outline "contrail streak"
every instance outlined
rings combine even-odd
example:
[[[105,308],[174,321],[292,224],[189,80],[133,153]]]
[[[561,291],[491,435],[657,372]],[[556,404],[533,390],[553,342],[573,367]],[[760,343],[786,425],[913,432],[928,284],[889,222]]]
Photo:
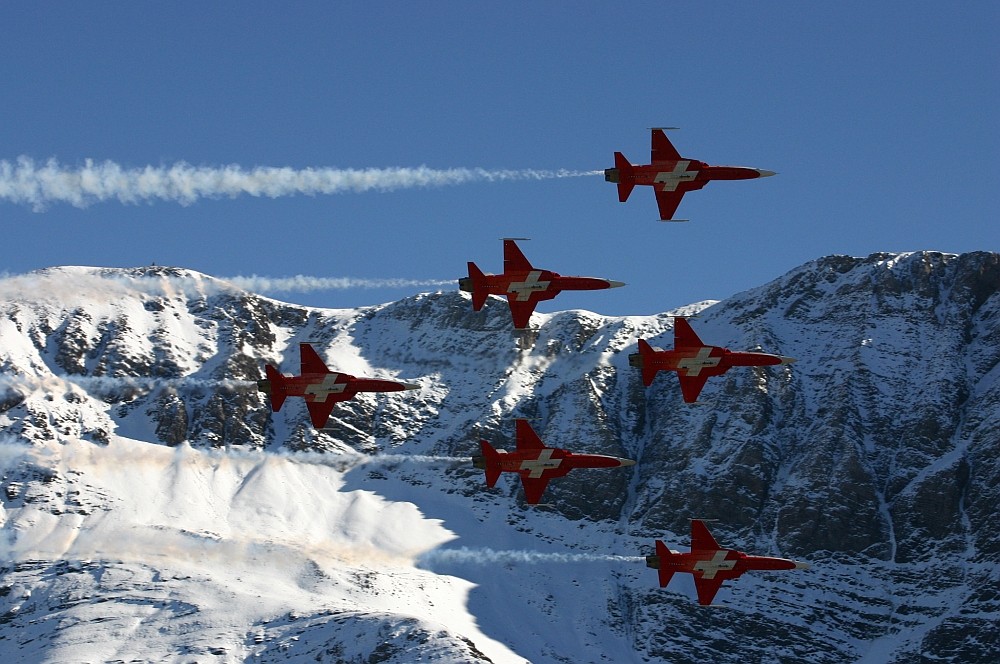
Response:
[[[248,380],[226,379],[217,380],[191,377],[163,378],[92,376],[62,375],[43,376],[0,375],[0,388],[54,389],[67,383],[72,383],[86,390],[94,391],[111,390],[126,388],[146,390],[152,390],[158,387],[200,387],[210,389],[237,389],[255,387],[257,383]]]
[[[503,564],[514,563],[530,564],[549,563],[609,562],[640,562],[646,559],[641,556],[629,556],[598,554],[570,553],[546,553],[524,550],[495,550],[488,548],[476,548],[462,547],[455,549],[439,549],[427,552],[417,558],[417,565],[430,565],[436,563]]]
[[[304,275],[276,278],[255,275],[247,276],[226,277],[224,280],[242,289],[257,292],[296,292],[300,293],[324,290],[399,288],[455,286],[457,279],[443,280],[421,280],[390,278],[372,279],[345,277],[317,277]]]
[[[66,203],[80,208],[114,199],[123,204],[136,204],[161,200],[189,205],[203,198],[233,198],[243,195],[275,198],[284,196],[395,191],[399,189],[449,186],[467,183],[550,179],[589,176],[601,171],[541,170],[530,169],[494,170],[479,168],[434,169],[425,166],[357,169],[269,167],[243,168],[237,165],[215,167],[195,166],[182,162],[170,166],[127,168],[111,161],[96,162],[88,158],[81,167],[66,166],[53,159],[38,165],[30,157],[20,156],[13,162],[0,159],[0,200],[31,206],[34,211],[43,211],[53,203]]]
[[[338,454],[313,452],[294,452],[278,451],[271,454],[285,458],[297,463],[328,466],[342,472],[364,465],[373,465],[396,466],[406,463],[412,464],[451,465],[470,462],[471,457],[436,456],[430,455],[381,454],[369,455],[357,453],[342,453]]]
[[[158,275],[130,276],[109,270],[105,271],[96,270],[88,272],[79,270],[71,272],[57,269],[20,275],[0,272],[0,298],[28,298],[36,300],[47,295],[60,295],[74,298],[85,292],[98,297],[120,297],[134,290],[152,296],[167,296],[179,293],[195,297],[243,290],[260,293],[300,293],[329,290],[395,288],[426,288],[455,287],[458,279],[421,279],[333,277],[320,277],[301,274],[289,277],[239,276],[204,279],[196,277]]]

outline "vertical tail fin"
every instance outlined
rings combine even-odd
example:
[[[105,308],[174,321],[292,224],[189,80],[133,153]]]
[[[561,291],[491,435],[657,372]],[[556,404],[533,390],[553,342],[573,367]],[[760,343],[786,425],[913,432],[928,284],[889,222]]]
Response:
[[[656,554],[659,559],[659,565],[658,569],[659,583],[660,588],[666,587],[674,574],[673,566],[669,564],[670,559],[674,557],[675,554],[671,552],[662,541],[656,540],[655,544],[656,550]]]
[[[481,439],[481,449],[484,461],[486,481],[488,487],[492,488],[496,483],[501,473],[499,453],[486,441]]]
[[[287,395],[285,377],[273,366],[268,363],[265,367],[266,380],[269,382],[269,389],[268,393],[272,410],[274,412],[279,412]]]
[[[653,360],[654,349],[645,340],[641,339],[638,342],[639,351],[642,359],[642,366],[641,370],[643,383],[646,387],[650,386],[654,379],[658,370],[655,366]]]
[[[470,261],[468,265],[469,279],[471,283],[472,302],[474,311],[478,311],[482,309],[488,295],[486,291],[485,276],[475,263]]]
[[[615,152],[615,167],[619,170],[618,191],[620,202],[626,202],[630,195],[635,185],[632,166],[626,157],[621,152]]]

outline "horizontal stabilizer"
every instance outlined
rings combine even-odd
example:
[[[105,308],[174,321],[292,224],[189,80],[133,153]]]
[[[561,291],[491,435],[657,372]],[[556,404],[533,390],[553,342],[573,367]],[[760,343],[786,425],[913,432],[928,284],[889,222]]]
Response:
[[[615,167],[618,171],[618,183],[617,185],[620,202],[626,202],[635,186],[635,182],[633,174],[633,166],[621,152],[615,152]]]
[[[273,412],[279,412],[287,395],[285,376],[278,371],[274,366],[267,364],[265,367],[265,373],[270,386],[269,395],[270,404]]]
[[[481,450],[484,461],[486,481],[488,487],[494,487],[501,473],[499,454],[486,440],[480,440]]]
[[[659,579],[659,586],[662,588],[667,586],[673,575],[673,569],[669,563],[669,561],[674,555],[662,541],[656,540],[656,554],[659,559],[658,575]]]
[[[471,283],[471,288],[472,302],[474,311],[480,311],[484,305],[488,295],[486,288],[485,276],[475,263],[470,261],[468,265],[469,279]]]
[[[638,339],[638,343],[639,353],[641,357],[641,374],[643,384],[647,387],[651,385],[658,371],[653,361],[653,357],[656,351],[649,343],[642,339]]]

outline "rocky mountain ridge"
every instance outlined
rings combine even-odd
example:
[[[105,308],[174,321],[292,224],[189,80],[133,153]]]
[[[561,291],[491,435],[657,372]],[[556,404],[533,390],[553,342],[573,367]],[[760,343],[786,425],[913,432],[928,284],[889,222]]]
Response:
[[[327,310],[295,306],[246,292],[196,272],[173,268],[56,268],[0,282],[0,418],[9,446],[88,446],[116,453],[121,440],[143,441],[212,459],[241,449],[268,456],[281,451],[351,460],[335,472],[336,495],[371,494],[390,504],[415,505],[426,520],[441,522],[463,547],[639,556],[658,538],[685,549],[689,517],[711,518],[718,541],[751,552],[811,560],[811,572],[742,577],[719,595],[728,608],[707,611],[694,604],[692,588],[679,581],[660,591],[651,572],[636,564],[474,565],[445,561],[384,571],[300,553],[307,585],[340,598],[333,608],[294,596],[303,631],[295,642],[276,626],[273,606],[247,612],[246,625],[224,629],[217,654],[199,640],[165,639],[157,643],[235,662],[286,643],[286,659],[338,650],[343,661],[411,661],[415,652],[447,661],[467,661],[472,651],[496,661],[801,661],[992,661],[1000,651],[996,629],[1000,530],[994,524],[1000,434],[1000,255],[984,252],[956,255],[921,253],[819,258],[768,284],[721,301],[644,317],[603,317],[583,310],[537,315],[528,338],[512,335],[505,302],[493,299],[478,313],[460,292],[439,292],[357,310]],[[167,592],[182,596],[209,635],[219,599],[194,593],[184,575],[144,555],[126,561],[76,555],[72,549],[38,547],[29,527],[74,519],[73,542],[129,497],[111,479],[99,490],[69,463],[51,464],[20,451],[5,453],[3,521],[13,560],[0,579],[0,610],[8,626],[40,625],[29,648],[0,638],[0,652],[59,659],[41,640],[67,647],[51,616],[87,624],[91,604],[108,595],[93,578],[172,576]],[[480,472],[456,460],[470,456],[479,437],[510,448],[514,416],[528,416],[546,444],[637,459],[633,472],[578,471],[550,484],[543,509],[527,509],[515,481],[487,492]],[[300,403],[272,415],[253,386],[265,361],[297,373],[297,342],[309,340],[341,371],[420,383],[413,395],[365,395],[336,407],[329,430],[314,432]],[[691,322],[705,342],[798,357],[791,367],[735,370],[709,381],[697,407],[682,404],[676,378],[662,373],[647,390],[626,358],[639,337],[670,348],[673,314],[699,314]],[[453,583],[475,583],[462,608],[384,611],[386,593],[422,593],[402,578],[455,591]],[[361,623],[386,635],[382,660],[347,634]],[[377,579],[348,601],[322,579],[341,576]],[[127,580],[113,585],[111,607],[133,606],[139,586]],[[412,522],[408,532],[424,532],[431,551],[452,545],[436,529]],[[399,532],[378,544],[383,554],[402,548]],[[28,613],[22,593],[53,598]],[[449,623],[469,625],[464,610],[474,617],[480,633],[469,636]],[[196,535],[220,546],[236,537],[230,534]],[[345,617],[332,637],[325,627],[333,614]],[[175,495],[164,507],[181,515],[183,500]],[[87,603],[66,600],[86,587]],[[368,529],[367,511],[350,523]],[[73,573],[92,581],[64,584]],[[223,514],[243,513],[224,502]]]

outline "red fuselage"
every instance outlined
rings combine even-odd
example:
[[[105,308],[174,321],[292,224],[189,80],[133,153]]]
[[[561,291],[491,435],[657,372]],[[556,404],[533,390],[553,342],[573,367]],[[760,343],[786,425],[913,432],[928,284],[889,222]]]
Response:
[[[636,185],[653,186],[661,220],[671,221],[685,193],[701,189],[711,180],[735,180],[752,179],[774,175],[774,171],[738,166],[713,166],[701,161],[683,157],[672,144],[662,129],[654,128],[651,133],[651,156],[649,165],[634,165],[620,152],[614,152],[615,166],[605,170],[605,180],[617,184],[619,202],[626,202]]]
[[[698,189],[711,180],[739,180],[759,178],[771,172],[747,167],[729,166],[711,166],[698,160],[680,160],[660,162],[647,165],[633,165],[631,169],[624,173],[619,171],[614,181],[624,184],[651,186],[659,186],[668,191],[675,189],[671,183],[701,183],[697,186],[687,188]]]
[[[636,461],[611,456],[594,454],[576,454],[560,448],[546,447],[525,419],[519,417],[516,421],[516,450],[509,452],[496,449],[485,440],[480,441],[481,454],[472,457],[473,466],[485,471],[487,486],[493,488],[502,472],[510,472],[518,474],[525,491],[525,499],[528,504],[538,504],[550,479],[564,476],[575,468],[614,468],[634,465]]]
[[[735,550],[721,547],[711,534],[703,520],[693,519],[692,524],[692,538],[691,550],[686,553],[671,550],[660,540],[655,541],[655,554],[646,557],[646,566],[658,570],[659,587],[666,587],[675,573],[688,573],[693,575],[698,597],[698,604],[710,605],[724,581],[735,579],[748,571],[772,571],[810,568],[808,564],[788,559],[774,557],[751,555]]]
[[[486,273],[482,288],[490,295],[505,296],[521,302],[536,301],[552,299],[562,290],[600,290],[614,287],[618,283],[606,279],[587,277],[563,276],[548,270],[531,270],[495,275]],[[461,289],[471,291],[471,285]]]
[[[562,276],[555,272],[536,268],[528,261],[512,238],[505,238],[504,243],[504,271],[500,274],[483,273],[474,262],[468,262],[469,277],[459,278],[459,290],[471,293],[474,312],[481,310],[490,294],[507,297],[515,329],[525,329],[529,323],[530,318],[538,302],[551,299],[564,290],[598,290],[624,286],[624,283],[600,278],[568,276]]]
[[[634,461],[606,455],[588,454],[577,454],[560,448],[544,448],[540,450],[512,451],[497,450],[499,460],[496,464],[501,472],[514,472],[526,477],[550,479],[564,476],[574,469],[581,468],[610,468],[634,465]],[[481,455],[474,458],[474,467],[485,468],[486,462]]]
[[[406,384],[394,381],[368,378],[360,378],[347,374],[332,372],[323,374],[305,374],[298,376],[285,376],[283,383],[285,396],[305,397],[309,401],[324,401],[331,395],[353,395],[360,392],[393,392],[408,389]]]
[[[657,351],[650,356],[643,357],[643,366],[647,363],[658,371],[665,370],[681,372],[687,375],[717,376],[726,372],[729,368],[739,366],[770,366],[784,364],[787,359],[780,356],[765,353],[732,351],[724,347],[712,346],[677,348],[670,350]]]

